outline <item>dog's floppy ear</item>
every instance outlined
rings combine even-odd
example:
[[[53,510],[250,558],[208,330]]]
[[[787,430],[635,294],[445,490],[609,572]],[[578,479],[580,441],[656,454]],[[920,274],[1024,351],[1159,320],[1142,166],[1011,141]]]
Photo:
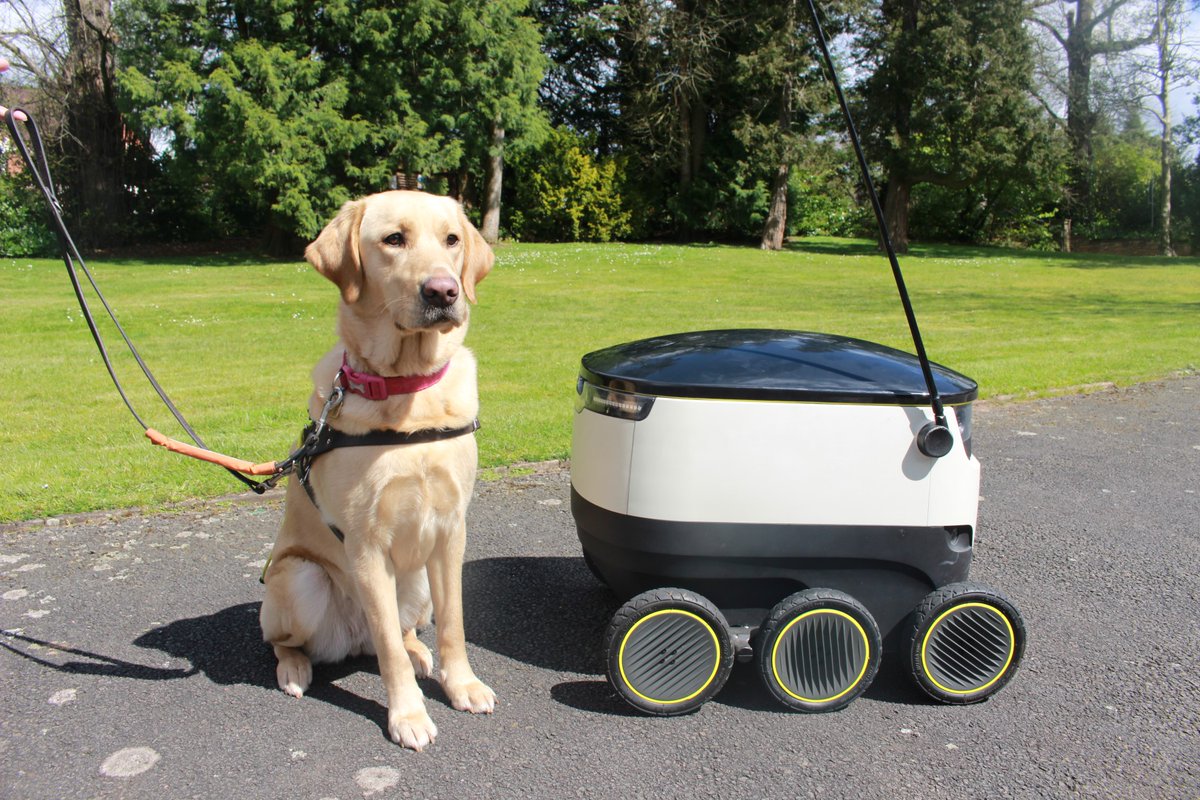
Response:
[[[468,300],[473,303],[477,302],[475,287],[478,282],[482,281],[491,270],[494,263],[494,253],[489,245],[460,209],[459,213],[465,230],[463,269],[460,278]]]
[[[305,250],[305,257],[319,273],[337,285],[345,302],[354,303],[358,298],[362,287],[363,275],[359,245],[359,230],[365,204],[360,200],[345,203],[333,220],[328,223],[318,236]]]

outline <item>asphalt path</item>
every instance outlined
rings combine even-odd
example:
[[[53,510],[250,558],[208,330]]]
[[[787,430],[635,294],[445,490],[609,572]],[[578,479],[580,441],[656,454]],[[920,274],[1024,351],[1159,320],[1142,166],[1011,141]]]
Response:
[[[465,594],[468,642],[474,666],[501,698],[495,715],[476,718],[450,709],[434,681],[422,684],[440,737],[423,754],[402,750],[387,739],[383,691],[373,659],[317,669],[311,694],[297,701],[275,688],[273,658],[258,633],[259,572],[280,518],[279,495],[151,513],[129,511],[0,527],[0,796],[4,798],[726,798],[1198,798],[1200,790],[1200,376],[1124,389],[1034,402],[979,404],[975,441],[985,474],[973,577],[1006,592],[1022,610],[1030,634],[1026,657],[1010,686],[985,703],[955,708],[926,702],[888,661],[867,694],[837,714],[805,715],[784,711],[760,686],[753,665],[739,664],[721,695],[690,716],[655,720],[628,710],[603,680],[601,636],[616,603],[588,572],[580,556],[569,509],[569,474],[562,464],[479,484],[471,511]]]

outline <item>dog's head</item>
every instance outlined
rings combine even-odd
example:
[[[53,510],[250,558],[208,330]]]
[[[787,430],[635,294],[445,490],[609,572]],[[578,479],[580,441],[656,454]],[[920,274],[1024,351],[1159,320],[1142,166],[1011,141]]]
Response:
[[[307,248],[305,256],[318,272],[339,286],[343,311],[364,327],[373,328],[372,335],[383,335],[389,325],[399,335],[435,331],[445,333],[463,325],[469,317],[467,301],[476,302],[476,286],[491,270],[495,255],[454,199],[409,191],[391,191],[348,202]]]

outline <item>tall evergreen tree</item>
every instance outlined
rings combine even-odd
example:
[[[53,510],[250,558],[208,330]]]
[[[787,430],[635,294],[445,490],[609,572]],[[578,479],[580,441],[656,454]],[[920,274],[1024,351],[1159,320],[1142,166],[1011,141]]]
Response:
[[[617,19],[619,9],[613,0],[535,0],[532,8],[542,32],[543,48],[549,59],[547,71],[539,91],[541,104],[554,126],[565,126],[592,139],[599,153],[610,153],[616,146],[620,104],[615,77],[617,69]]]
[[[504,125],[519,130],[538,118],[535,102],[542,64],[536,29],[522,14],[528,0],[417,0],[399,5],[378,0],[230,0],[220,3],[127,0],[122,8],[126,67],[121,76],[130,110],[146,130],[168,131],[167,170],[196,176],[212,187],[212,217],[229,219],[247,216],[268,227],[276,244],[290,246],[314,235],[341,202],[353,195],[385,188],[396,173],[452,177],[450,189],[466,199],[471,176],[482,173],[486,157],[496,157]]]
[[[658,0],[629,0],[621,5],[619,42],[621,103],[627,144],[642,143],[645,156],[671,169],[677,189],[684,193],[697,177],[704,162],[712,111],[721,94],[719,89],[730,74],[731,61],[728,35],[737,18],[723,0],[681,0],[675,3]]]
[[[759,151],[769,172],[769,201],[759,243],[762,249],[781,250],[789,218],[789,202],[794,168],[817,150],[812,145],[822,131],[819,126],[823,112],[831,110],[834,97],[811,24],[806,0],[787,0],[781,3],[763,4],[747,15],[740,37],[745,44],[738,58],[737,86],[744,101],[741,119],[735,123],[748,151]],[[836,36],[846,27],[848,6],[862,7],[862,3],[842,1],[824,4],[822,24],[827,36]],[[804,165],[811,173],[814,166]]]
[[[864,133],[885,171],[885,217],[896,249],[905,251],[909,237],[909,211],[914,186],[927,183],[958,189],[985,182],[991,176],[1018,171],[1032,162],[1030,150],[1039,144],[1038,118],[1029,93],[1032,70],[1030,43],[1024,25],[1024,3],[1019,0],[884,0],[877,14],[871,17],[861,43],[875,70],[864,83]]]
[[[448,4],[452,23],[443,32],[441,53],[427,52],[431,73],[438,68],[445,70],[447,79],[426,84],[430,90],[421,106],[427,109],[442,109],[454,118],[457,132],[463,140],[466,156],[483,163],[483,190],[481,194],[481,234],[489,243],[499,240],[505,144],[515,132],[539,139],[548,132],[544,113],[537,107],[538,91],[546,66],[539,30],[528,12],[529,0],[453,0]]]

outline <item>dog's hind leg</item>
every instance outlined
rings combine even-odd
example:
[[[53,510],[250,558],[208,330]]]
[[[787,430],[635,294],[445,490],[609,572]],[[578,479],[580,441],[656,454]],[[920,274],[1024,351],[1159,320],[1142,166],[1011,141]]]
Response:
[[[331,583],[323,568],[312,562],[293,557],[286,557],[272,563],[265,580],[267,589],[260,612],[260,623],[265,641],[273,645],[277,661],[277,682],[282,691],[294,697],[301,697],[311,684],[312,676],[311,660],[303,649],[312,638],[324,618],[331,600]]]
[[[428,647],[417,638],[417,633],[415,629],[406,629],[403,634],[404,647],[411,661],[417,678],[427,678],[433,675],[433,659],[432,654]]]

